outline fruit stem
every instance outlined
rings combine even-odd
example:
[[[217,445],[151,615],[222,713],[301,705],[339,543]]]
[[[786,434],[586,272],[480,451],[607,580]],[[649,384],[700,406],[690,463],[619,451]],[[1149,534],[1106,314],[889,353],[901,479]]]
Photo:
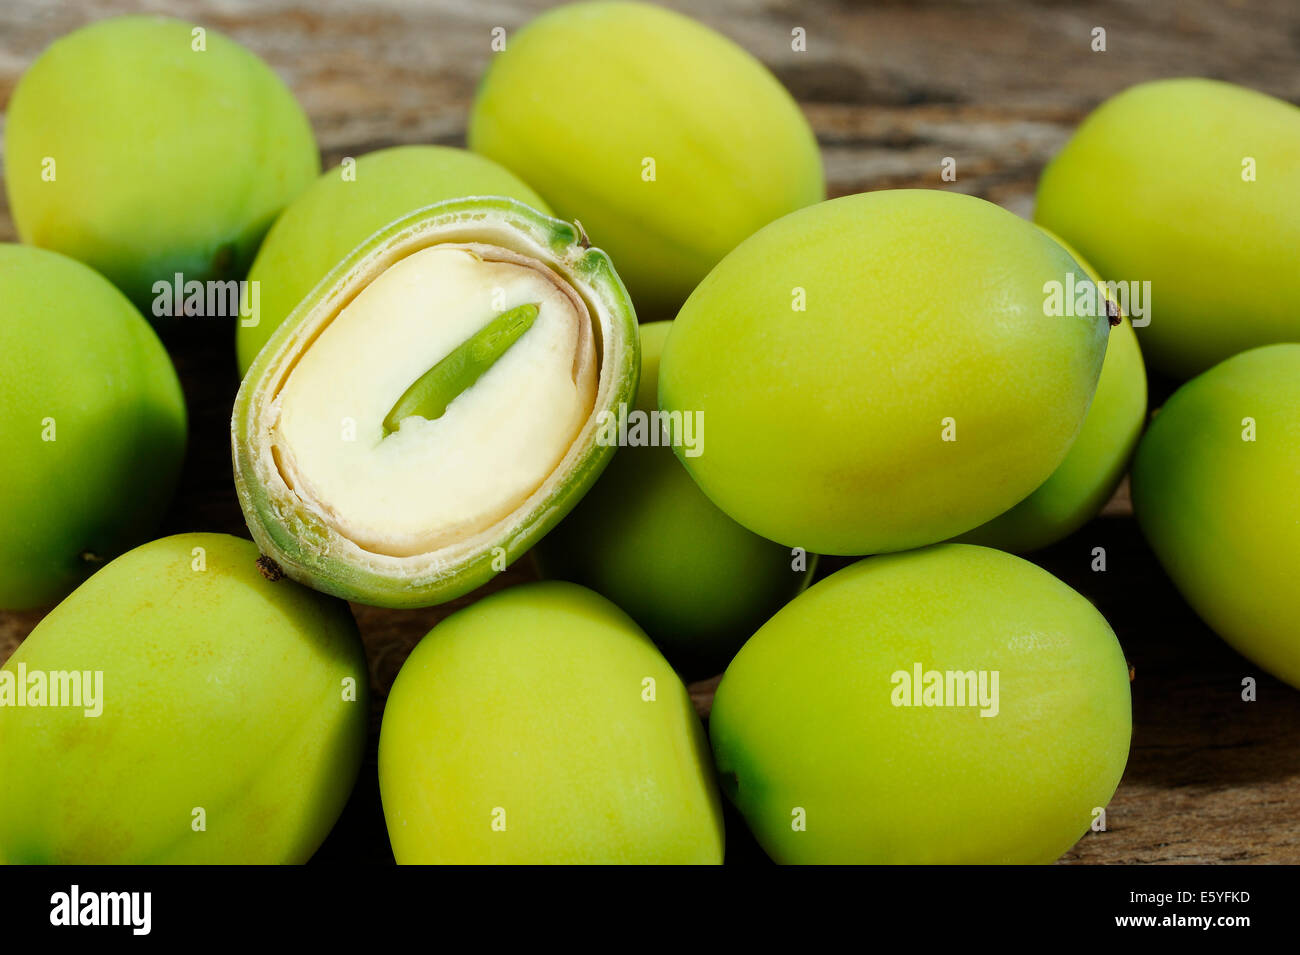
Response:
[[[384,437],[396,432],[405,418],[416,415],[432,421],[441,417],[453,400],[474,384],[533,324],[539,313],[539,304],[525,304],[505,312],[493,319],[444,357],[407,388],[383,420]]]

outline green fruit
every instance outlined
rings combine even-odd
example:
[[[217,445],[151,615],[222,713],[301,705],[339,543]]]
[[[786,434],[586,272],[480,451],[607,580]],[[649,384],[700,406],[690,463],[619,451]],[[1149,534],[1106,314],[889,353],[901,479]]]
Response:
[[[1097,389],[1080,431],[1064,460],[1043,484],[1019,504],[993,520],[959,537],[963,541],[1022,553],[1040,549],[1067,537],[1098,514],[1117,489],[1138,441],[1146,415],[1146,374],[1135,332],[1126,317],[1111,330]],[[1061,243],[1093,281],[1100,283],[1100,277],[1073,249]]]
[[[58,251],[91,265],[121,288],[146,315],[152,315],[158,281],[171,287],[177,272],[187,281],[241,279],[273,217],[318,174],[319,160],[309,122],[286,86],[258,57],[219,33],[176,20],[142,15],[102,20],[58,40],[47,49],[19,81],[9,106],[5,134],[5,169],[9,203],[22,241]]]
[[[1068,253],[1034,226],[981,199],[940,191],[898,190],[844,197],[790,215],[754,234],[714,269],[688,300],[668,337],[660,374],[659,405],[670,412],[702,414],[707,438],[700,456],[680,458],[707,495],[731,517],[761,536],[820,553],[852,555],[912,548],[961,534],[1008,509],[1042,484],[1062,460],[1079,430],[1103,364],[1108,319],[1049,315],[1044,283],[1088,280]]]
[[[684,686],[637,625],[608,601],[574,584],[542,581],[496,593],[447,618],[417,645],[398,675],[385,707],[379,747],[379,777],[384,810],[394,854],[400,864],[561,863],[721,863],[723,851],[722,819],[705,737]]]
[[[94,270],[55,253],[12,244],[0,244],[0,350],[6,369],[0,381],[0,444],[5,450],[0,483],[0,609],[18,610],[57,602],[107,560],[148,536],[167,507],[180,470],[186,439],[186,409],[177,376],[155,333],[122,294]]]
[[[632,616],[686,677],[706,676],[720,671],[757,627],[806,585],[815,566],[815,554],[797,563],[790,550],[747,531],[716,508],[698,488],[667,445],[622,447],[605,473],[572,513],[533,550],[543,575],[565,578],[598,591]],[[641,375],[634,411],[655,412],[660,354],[672,323],[641,324]],[[628,414],[629,429],[638,427],[637,418]]]
[[[392,607],[431,606],[466,593],[505,569],[562,518],[597,478],[615,449],[600,441],[602,414],[630,400],[636,389],[639,350],[635,314],[606,254],[589,246],[581,232],[507,197],[450,200],[417,211],[372,236],[322,280],[275,332],[251,366],[237,396],[232,423],[236,488],[253,538],[289,576],[316,589],[364,603]]]
[[[1138,449],[1132,473],[1134,510],[1145,536],[1171,579],[1198,615],[1237,651],[1291,686],[1300,686],[1300,538],[1300,344],[1277,344],[1238,354],[1182,386],[1157,413]]]
[[[1300,109],[1283,101],[1226,83],[1201,79],[1171,79],[1137,85],[1112,98],[1092,113],[1042,175],[1034,218],[1076,246],[1107,280],[1151,282],[1150,325],[1139,330],[1143,351],[1152,366],[1177,377],[1190,377],[1233,354],[1262,344],[1300,339],[1300,271],[1295,262],[1300,242]]]
[[[352,790],[365,744],[367,720],[367,668],[357,631],[347,607],[282,579],[272,583],[259,573],[257,551],[250,542],[220,534],[186,534],[155,541],[127,553],[94,576],[41,621],[0,672],[0,862],[24,864],[305,863],[328,833]],[[36,685],[45,685],[44,705],[34,705]],[[56,684],[73,688],[73,695],[54,696]]]
[[[1054,860],[1084,834],[1116,789],[1126,762],[1132,726],[1126,661],[1110,627],[1088,601],[1043,570],[1005,552],[962,544],[945,544],[918,551],[865,559],[815,585],[779,612],[741,650],[720,682],[711,716],[711,734],[722,785],[770,856],[781,863],[1045,863]]]
[[[643,317],[670,318],[707,272],[737,244],[772,219],[826,198],[817,142],[796,103],[764,66],[727,38],[680,14],[643,3],[601,3],[570,4],[536,18],[495,56],[474,100],[468,135],[470,148],[505,165],[528,181],[564,219],[578,219],[615,261]]]
[[[541,211],[550,212],[540,198],[512,174],[486,158],[456,148],[414,145],[384,149],[359,157],[345,179],[342,169],[328,170],[288,206],[270,230],[253,263],[248,279],[259,283],[259,312],[256,324],[240,323],[237,329],[238,362],[241,376],[246,373],[257,353],[302,298],[354,248],[394,220],[432,203],[460,197],[497,195],[515,198]]]

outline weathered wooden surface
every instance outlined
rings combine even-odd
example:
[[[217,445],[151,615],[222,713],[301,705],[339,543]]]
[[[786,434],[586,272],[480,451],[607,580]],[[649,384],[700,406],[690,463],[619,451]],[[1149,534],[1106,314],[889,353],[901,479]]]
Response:
[[[832,195],[898,186],[940,186],[980,195],[1027,216],[1037,175],[1091,106],[1133,82],[1174,74],[1219,77],[1300,102],[1300,8],[1291,0],[1240,2],[1121,0],[1094,3],[788,2],[777,0],[711,0],[668,5],[689,10],[766,61],[802,103],[822,145]],[[1195,619],[1169,585],[1138,535],[1122,492],[1098,520],[1036,560],[1095,601],[1114,627],[1135,669],[1133,748],[1126,776],[1109,809],[1109,832],[1086,836],[1065,858],[1072,862],[1300,862],[1300,694],[1269,678],[1227,649]],[[490,28],[516,29],[548,2],[419,0],[223,0],[133,4],[116,0],[8,0],[0,9],[0,103],[6,103],[21,72],[52,39],[91,20],[141,9],[181,16],[224,31],[263,56],[289,82],[311,117],[327,165],[389,144],[429,142],[461,145],[472,91],[490,56]],[[232,331],[212,323],[168,341],[183,379],[191,415],[191,441],[182,486],[162,531],[245,531],[231,484],[227,444],[229,407],[236,387]],[[451,608],[402,612],[355,607],[367,646],[376,696],[375,731],[384,693],[415,642]],[[353,803],[318,856],[319,862],[391,861],[379,807],[373,741]],[[0,660],[5,659],[42,615],[0,613]],[[758,861],[761,855],[739,824],[729,826],[729,860]],[[1241,701],[1241,680],[1248,675],[1259,679],[1258,702]],[[1107,547],[1108,569],[1100,574],[1089,567],[1094,546]],[[950,155],[957,162],[957,182],[940,182],[940,162]],[[530,576],[522,562],[493,585],[502,587]],[[0,207],[0,241],[16,238],[6,207]],[[1093,27],[1107,29],[1107,52],[1090,50]],[[692,687],[698,706],[707,712],[712,684]],[[790,49],[795,26],[807,31],[807,52]],[[1157,403],[1169,384],[1154,382]],[[1141,149],[1140,137],[1117,148]]]

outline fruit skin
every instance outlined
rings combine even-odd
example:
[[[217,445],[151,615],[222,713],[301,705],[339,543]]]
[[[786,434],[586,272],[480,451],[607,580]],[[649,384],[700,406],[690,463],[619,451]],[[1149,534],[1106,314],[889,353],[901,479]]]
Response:
[[[347,606],[283,579],[270,583],[257,571],[257,549],[248,541],[219,534],[184,534],[151,542],[123,556],[96,574],[40,623],[3,669],[103,671],[102,714],[88,718],[82,708],[0,706],[0,861],[8,863],[90,864],[163,863],[303,863],[312,855],[336,820],[353,786],[366,741],[367,669],[356,627]],[[198,806],[206,813],[206,831],[193,830]],[[195,548],[203,548],[206,570],[195,570]],[[355,684],[355,700],[343,700],[346,680]]]
[[[681,459],[708,497],[731,517],[761,536],[823,554],[855,555],[912,548],[961,534],[1005,511],[1041,485],[1062,460],[1081,426],[1101,368],[1109,325],[1105,317],[1053,317],[1045,314],[1045,282],[1087,278],[1066,251],[1029,223],[981,199],[936,190],[898,190],[843,197],[792,214],[755,233],[714,269],[688,300],[669,335],[660,369],[660,408],[703,413],[707,438],[701,456]],[[945,419],[955,419],[955,441],[944,441]]]
[[[544,576],[570,580],[600,592],[634,618],[687,679],[719,673],[740,646],[770,615],[807,585],[816,566],[816,555],[807,555],[807,568],[795,572],[790,549],[757,536],[734,522],[712,504],[666,446],[629,446],[620,449],[603,475],[572,512],[532,551]],[[671,322],[641,324],[641,371],[635,410],[649,412],[656,409],[659,359]]]
[[[1216,80],[1181,78],[1138,84],[1107,101],[1089,116],[1041,176],[1034,219],[1071,242],[1108,280],[1149,281],[1154,302],[1150,325],[1138,330],[1143,352],[1151,366],[1171,376],[1187,379],[1235,353],[1260,345],[1300,338],[1300,269],[1296,269],[1295,250],[1300,244],[1300,108],[1272,97]],[[1242,181],[1244,156],[1255,158],[1257,181]]]
[[[570,4],[542,15],[508,40],[506,50],[495,56],[473,103],[468,132],[469,147],[523,176],[564,219],[579,219],[595,242],[611,254],[643,318],[669,319],[708,271],[736,245],[770,220],[826,198],[821,162],[813,132],[791,96],[761,63],[727,38],[678,13],[638,2]],[[643,179],[645,158],[654,159],[654,182]]]
[[[310,183],[319,171],[319,159],[309,122],[287,87],[263,61],[222,34],[207,29],[205,53],[191,50],[193,24],[161,17],[128,16],[99,21],[55,41],[17,83],[8,111],[5,140],[6,185],[16,227],[23,242],[59,251],[93,266],[121,288],[147,316],[153,317],[154,282],[172,283],[176,272],[196,281],[242,279],[264,234],[281,208]],[[42,180],[44,158],[55,159],[56,180]]]
[[[258,325],[237,325],[237,356],[241,376],[246,373],[258,351],[303,297],[350,251],[392,221],[434,202],[467,196],[501,195],[514,198],[547,214],[550,210],[536,193],[511,173],[490,160],[464,150],[442,146],[410,145],[383,149],[356,159],[355,180],[344,180],[337,168],[324,173],[283,211],[265,238],[247,277],[260,283],[260,312]]]
[[[1300,596],[1295,585],[1300,568],[1300,415],[1300,344],[1276,344],[1238,354],[1182,386],[1159,410],[1139,446],[1132,472],[1134,510],[1145,537],[1172,581],[1201,619],[1237,651],[1283,681],[1300,689]],[[1254,441],[1243,440],[1245,417],[1254,419]]]
[[[1106,806],[1122,775],[1130,740],[1131,708],[1126,660],[1108,624],[1087,600],[1038,567],[1002,551],[962,544],[944,544],[908,553],[867,558],[819,582],[784,608],[741,649],[719,685],[709,723],[722,785],[770,856],[781,863],[1048,863],[1064,852],[1091,826],[1094,808]],[[893,674],[918,664],[937,671],[999,671],[998,713],[984,718],[976,708],[895,706]],[[806,811],[806,832],[791,828],[795,806]]]
[[[147,536],[158,523],[173,493],[184,454],[187,426],[185,402],[174,368],[154,331],[118,290],[92,269],[56,253],[16,244],[0,244],[0,349],[6,368],[0,387],[0,444],[6,449],[0,477],[0,609],[17,610],[52,604],[66,595],[90,572]],[[47,419],[53,419],[53,440],[47,440]]]
[[[1118,487],[1135,449],[1146,417],[1147,389],[1145,369],[1134,329],[1126,316],[1120,324],[1112,327],[1097,388],[1079,434],[1061,464],[1039,488],[1007,512],[958,538],[962,541],[1022,553],[1044,548],[1074,533],[1099,513]],[[1093,281],[1101,282],[1095,270],[1066,244],[1061,243]]]
[[[385,707],[379,747],[380,788],[392,847],[399,864],[721,863],[723,851],[722,815],[705,736],[683,684],[634,622],[603,597],[569,582],[547,581],[498,591],[444,620],[418,644],[399,672]],[[654,701],[644,700],[645,680],[654,679]],[[503,810],[505,830],[492,827]]]
[[[236,490],[251,534],[262,550],[291,578],[326,593],[375,606],[406,608],[433,606],[463,595],[484,584],[524,554],[568,513],[605,468],[615,449],[597,442],[596,412],[630,401],[636,392],[639,368],[639,340],[636,316],[626,292],[606,253],[590,246],[575,226],[549,217],[507,197],[479,197],[438,202],[394,222],[348,255],[294,310],[259,353],[239,389],[232,414],[232,452]],[[278,467],[262,444],[274,389],[295,353],[313,338],[319,316],[352,296],[365,279],[401,252],[435,244],[438,237],[460,242],[486,228],[494,241],[507,234],[516,245],[551,256],[549,267],[583,290],[601,321],[600,385],[594,414],[559,467],[550,493],[488,539],[482,533],[472,548],[417,563],[362,551],[336,533],[318,516],[302,508],[296,494],[275,481]]]

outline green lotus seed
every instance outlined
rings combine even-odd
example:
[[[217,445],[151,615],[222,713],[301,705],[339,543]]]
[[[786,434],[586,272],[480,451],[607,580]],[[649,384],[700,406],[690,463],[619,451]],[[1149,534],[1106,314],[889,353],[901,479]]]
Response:
[[[416,414],[430,421],[441,417],[449,404],[470,387],[531,327],[538,314],[538,305],[526,303],[498,316],[442,359],[408,388],[385,418],[383,425],[385,436],[397,430],[405,418]]]

